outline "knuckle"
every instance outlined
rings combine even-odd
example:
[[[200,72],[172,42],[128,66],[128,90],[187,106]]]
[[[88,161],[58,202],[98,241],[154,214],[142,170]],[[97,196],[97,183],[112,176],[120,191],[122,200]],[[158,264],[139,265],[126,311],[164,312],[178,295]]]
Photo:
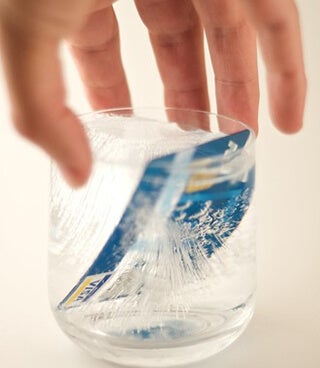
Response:
[[[79,49],[78,50],[86,54],[92,54],[109,51],[113,44],[119,41],[119,34],[117,30],[115,28],[114,32],[112,32],[105,37],[101,42],[94,41],[86,42],[80,42],[70,41],[69,43],[72,49],[75,50]]]
[[[168,47],[180,45],[190,38],[202,28],[201,25],[200,20],[193,6],[191,1],[151,0],[153,1],[138,1],[138,10],[142,20],[148,29],[149,33],[159,46]],[[173,16],[170,14],[179,14],[179,16]]]
[[[281,33],[285,31],[288,27],[288,20],[284,17],[280,17],[278,18],[273,18],[266,20],[265,25],[269,32],[274,33]]]
[[[211,27],[211,31],[214,37],[219,39],[224,38],[228,38],[236,36],[249,26],[248,25],[247,21],[244,19],[242,19],[237,22],[233,24],[214,26],[216,27]]]
[[[269,32],[276,34],[286,32],[293,27],[297,27],[297,22],[299,22],[299,15],[297,7],[295,3],[291,1],[286,2],[279,8],[278,12],[272,11],[267,11],[263,12],[263,7],[258,14],[258,18],[260,18],[263,25]]]
[[[194,31],[194,27],[191,25],[183,29],[177,30],[174,32],[166,33],[164,32],[160,34],[154,35],[154,37],[156,40],[158,45],[164,47],[173,47],[178,46],[182,44],[191,38]]]
[[[73,50],[78,50],[85,53],[93,53],[109,51],[109,49],[113,47],[114,44],[119,42],[119,29],[117,21],[112,11],[103,9],[91,14],[88,18],[87,21],[79,31],[68,38],[69,44]],[[95,32],[95,37],[92,37],[92,30],[96,28],[96,24],[100,24],[104,25],[100,27],[100,32]]]

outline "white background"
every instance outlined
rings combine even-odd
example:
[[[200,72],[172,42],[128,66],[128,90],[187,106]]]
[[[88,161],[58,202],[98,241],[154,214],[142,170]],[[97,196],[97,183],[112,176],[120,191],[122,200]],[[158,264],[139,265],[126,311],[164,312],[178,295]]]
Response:
[[[268,117],[263,69],[261,75],[261,86],[262,90],[260,116],[261,131],[258,142],[257,157],[258,164],[257,189],[259,216],[258,241],[258,275],[259,289],[256,313],[249,327],[239,340],[226,350],[209,360],[198,364],[198,368],[212,367],[219,368],[266,367],[315,368],[320,366],[320,209],[320,170],[319,166],[320,148],[320,3],[316,0],[300,0],[298,4],[300,9],[309,86],[304,130],[297,136],[284,136],[272,127]],[[87,356],[71,343],[58,328],[51,314],[47,300],[46,269],[48,185],[48,159],[37,149],[17,136],[10,125],[9,110],[3,79],[0,74],[0,366],[12,368],[59,367],[100,368],[109,366]],[[137,16],[132,1],[122,0],[116,6],[121,27],[123,56],[135,105],[162,105],[162,89],[145,30]],[[74,66],[65,51],[62,58],[66,72],[66,80],[70,95],[70,104],[78,112],[89,110]],[[213,97],[213,86],[210,92]]]

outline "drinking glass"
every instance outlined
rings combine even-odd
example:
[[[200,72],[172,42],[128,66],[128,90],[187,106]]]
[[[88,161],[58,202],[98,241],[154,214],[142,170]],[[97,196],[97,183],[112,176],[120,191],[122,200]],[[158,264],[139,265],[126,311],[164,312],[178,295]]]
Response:
[[[75,343],[96,357],[125,366],[149,367],[170,366],[195,362],[215,354],[233,342],[245,329],[253,313],[256,282],[254,188],[254,133],[249,127],[239,121],[212,113],[192,110],[163,108],[125,108],[91,112],[80,117],[89,138],[94,160],[92,175],[85,186],[76,190],[69,187],[62,178],[54,163],[51,169],[49,266],[49,296],[52,309],[59,326]]]

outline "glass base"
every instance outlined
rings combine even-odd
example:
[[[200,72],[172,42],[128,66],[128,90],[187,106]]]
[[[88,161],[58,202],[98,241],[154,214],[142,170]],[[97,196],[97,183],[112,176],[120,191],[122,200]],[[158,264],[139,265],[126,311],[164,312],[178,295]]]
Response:
[[[254,303],[251,297],[251,300],[230,310],[220,311],[189,310],[186,314],[184,319],[174,319],[172,312],[161,316],[161,320],[155,316],[149,323],[150,328],[138,329],[139,321],[148,317],[136,314],[128,323],[126,329],[120,332],[116,321],[112,321],[113,330],[110,325],[106,333],[102,329],[106,321],[102,318],[94,324],[94,329],[90,330],[81,329],[73,324],[61,319],[56,315],[59,323],[64,331],[76,344],[96,358],[128,367],[168,367],[194,363],[214,355],[224,349],[236,340],[246,328],[253,314]],[[119,322],[123,325],[123,320]]]

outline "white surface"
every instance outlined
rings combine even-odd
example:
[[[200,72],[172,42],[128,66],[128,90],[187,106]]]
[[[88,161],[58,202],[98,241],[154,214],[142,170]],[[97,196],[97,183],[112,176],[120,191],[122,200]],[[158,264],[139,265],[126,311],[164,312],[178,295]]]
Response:
[[[279,133],[271,126],[267,112],[264,81],[262,79],[261,130],[258,146],[258,172],[257,181],[259,216],[258,252],[259,284],[258,302],[255,317],[242,337],[231,347],[208,361],[198,364],[197,368],[272,367],[292,368],[299,367],[318,368],[320,364],[320,251],[320,175],[319,171],[320,143],[320,81],[319,64],[320,60],[319,25],[320,3],[316,0],[300,1],[309,88],[304,131],[299,135],[287,137]],[[8,108],[3,82],[0,76],[0,298],[0,366],[13,368],[58,367],[96,368],[109,366],[92,359],[77,349],[57,327],[50,312],[47,300],[46,273],[48,166],[48,160],[38,150],[18,137],[9,125]],[[132,3],[124,0],[117,5],[123,32],[123,54],[134,99],[135,105],[158,105],[162,103],[161,86],[143,27],[135,16]],[[88,109],[75,70],[68,57],[64,56],[71,105],[80,112]]]

